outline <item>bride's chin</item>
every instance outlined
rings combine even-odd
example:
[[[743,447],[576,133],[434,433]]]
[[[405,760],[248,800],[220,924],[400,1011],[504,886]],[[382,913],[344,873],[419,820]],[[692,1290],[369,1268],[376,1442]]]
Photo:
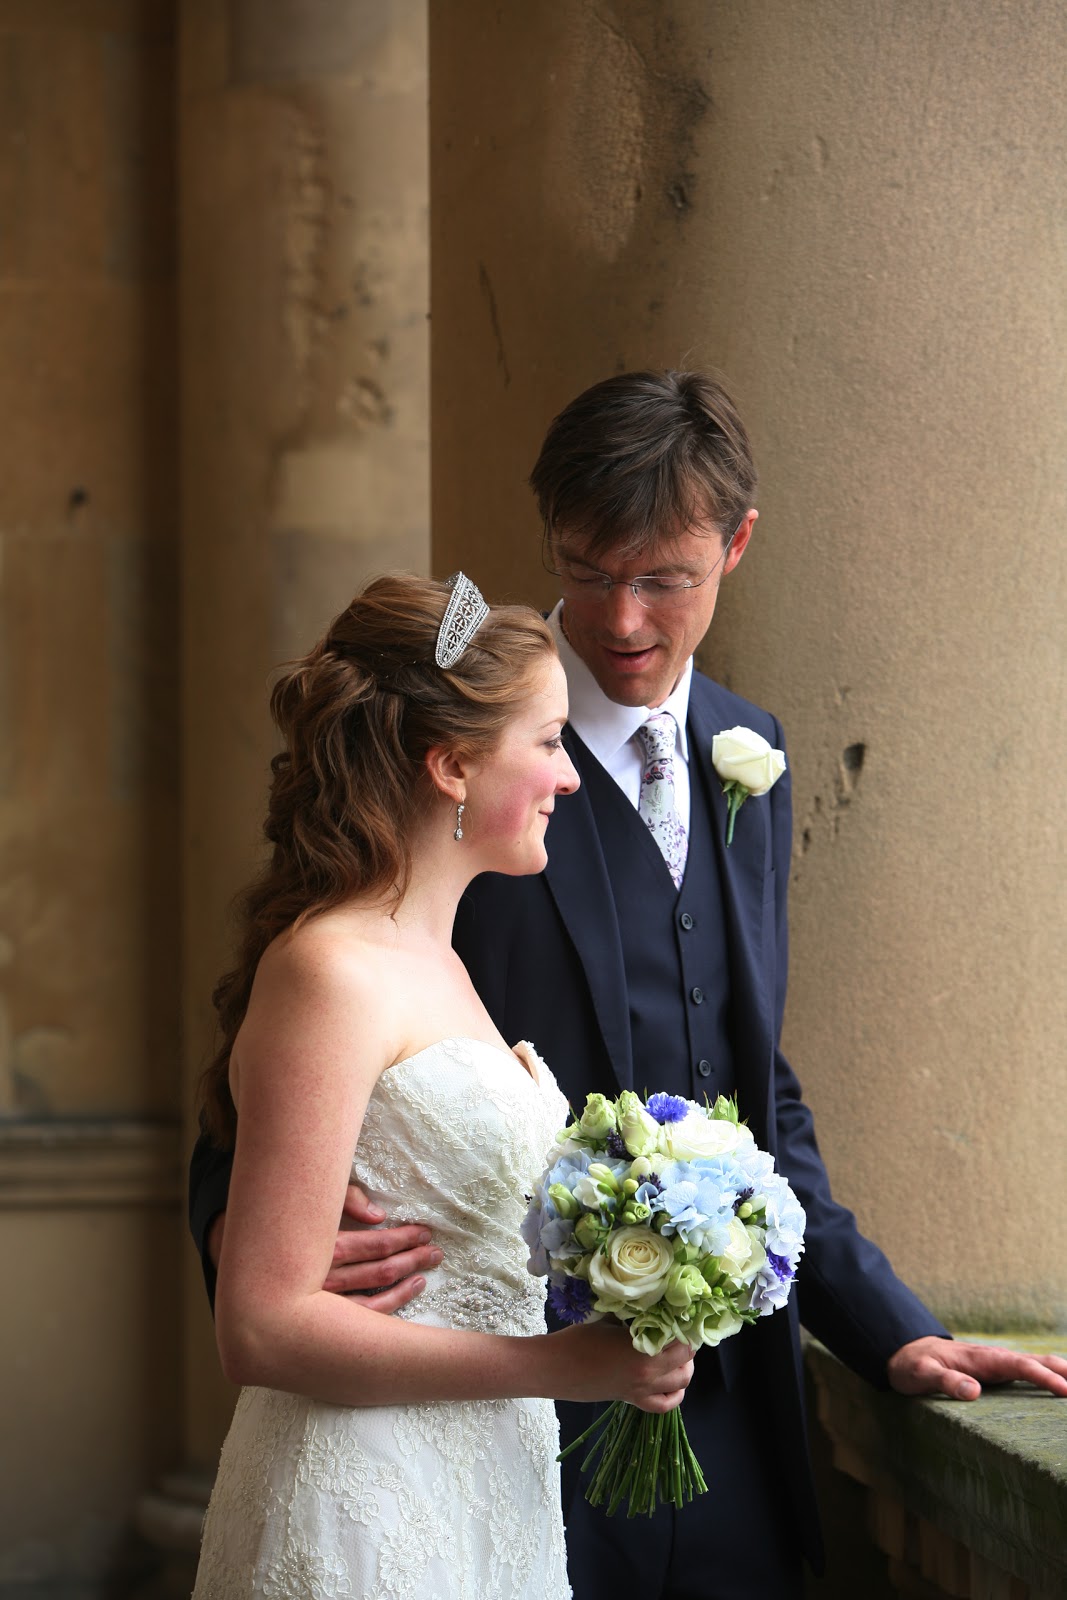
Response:
[[[536,849],[528,849],[522,852],[515,852],[507,862],[487,869],[496,871],[508,876],[525,876],[536,875],[544,871],[547,864],[547,850],[542,846]]]

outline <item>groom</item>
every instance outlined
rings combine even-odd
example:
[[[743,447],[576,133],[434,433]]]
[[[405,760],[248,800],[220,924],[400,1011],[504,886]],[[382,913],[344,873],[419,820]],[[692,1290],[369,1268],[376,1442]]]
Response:
[[[545,556],[563,595],[551,617],[571,695],[568,750],[583,779],[579,792],[556,802],[545,874],[531,878],[482,877],[472,885],[456,919],[455,944],[495,1022],[507,1040],[533,1039],[576,1108],[590,1091],[663,1090],[697,1099],[735,1092],[758,1144],[771,1151],[808,1212],[807,1247],[789,1306],[698,1359],[683,1415],[711,1492],[678,1514],[662,1507],[652,1519],[607,1518],[584,1503],[572,1458],[563,1482],[571,1573],[577,1600],[624,1587],[651,1600],[788,1600],[801,1594],[800,1552],[818,1563],[821,1547],[806,1448],[798,1325],[802,1323],[873,1384],[973,1399],[982,1380],[1028,1378],[1067,1395],[1067,1365],[956,1343],[895,1275],[886,1259],[833,1200],[797,1079],[778,1048],[786,983],[786,895],[791,841],[789,773],[742,807],[728,848],[726,801],[710,755],[714,734],[741,725],[782,749],[778,721],[694,671],[691,656],[711,622],[720,582],[739,562],[753,534],[755,474],[746,432],[727,394],[701,373],[633,373],[612,378],[583,393],[553,421],[531,478],[545,530]],[[376,1302],[388,1312],[419,1291],[437,1248],[419,1229],[386,1229],[341,1234],[329,1285],[339,1290],[387,1286]],[[225,1171],[202,1143],[193,1164],[193,1224],[210,1282],[225,1199]],[[356,1191],[347,1209],[365,1220],[383,1221]],[[561,1406],[565,1438],[591,1420]]]

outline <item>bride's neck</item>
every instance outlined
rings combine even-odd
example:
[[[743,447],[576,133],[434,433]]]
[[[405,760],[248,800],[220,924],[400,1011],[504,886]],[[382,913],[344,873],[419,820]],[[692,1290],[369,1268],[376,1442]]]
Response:
[[[428,939],[450,949],[454,921],[460,898],[473,877],[470,857],[450,835],[445,839],[432,835],[424,835],[414,841],[411,854],[411,871],[406,893],[393,913],[394,922],[402,930]]]

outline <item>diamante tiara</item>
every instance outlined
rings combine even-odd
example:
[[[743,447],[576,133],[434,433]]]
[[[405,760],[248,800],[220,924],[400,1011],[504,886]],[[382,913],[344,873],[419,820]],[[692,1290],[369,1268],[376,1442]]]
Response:
[[[435,651],[435,663],[442,668],[450,668],[462,657],[474,635],[488,616],[489,608],[478,587],[460,570],[446,579],[446,585],[452,592],[439,629]]]

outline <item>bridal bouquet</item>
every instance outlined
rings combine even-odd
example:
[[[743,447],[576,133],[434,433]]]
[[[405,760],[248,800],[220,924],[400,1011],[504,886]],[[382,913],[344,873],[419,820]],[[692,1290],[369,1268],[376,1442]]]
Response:
[[[644,1100],[626,1091],[614,1100],[590,1094],[581,1117],[562,1130],[531,1200],[522,1232],[530,1251],[529,1271],[549,1279],[548,1302],[561,1320],[577,1324],[609,1313],[627,1324],[635,1349],[653,1356],[674,1339],[692,1346],[714,1345],[786,1304],[803,1245],[805,1214],[791,1189],[739,1119],[736,1101],[720,1097],[709,1107],[661,1092]],[[659,1502],[680,1506],[708,1487],[688,1441],[679,1409],[656,1416],[615,1401],[564,1455],[593,1439],[582,1470],[598,1462],[585,1497],[613,1514],[625,1498],[629,1515],[652,1513]]]

